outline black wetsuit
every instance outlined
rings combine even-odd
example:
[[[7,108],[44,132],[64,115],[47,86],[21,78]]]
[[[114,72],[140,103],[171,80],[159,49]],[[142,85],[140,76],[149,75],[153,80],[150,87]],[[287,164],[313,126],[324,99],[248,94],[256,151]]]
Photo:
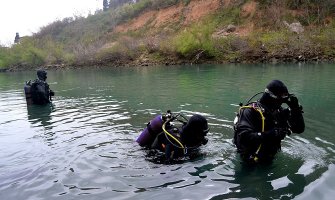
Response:
[[[32,95],[32,99],[34,104],[43,105],[49,103],[50,103],[50,97],[54,95],[54,93],[50,88],[47,82],[44,81],[39,79],[36,79],[32,84],[32,90],[31,88]]]
[[[241,156],[243,160],[250,162],[255,162],[255,156],[259,159],[256,162],[270,161],[274,158],[275,154],[281,149],[281,141],[285,136],[281,138],[274,138],[270,141],[265,140],[262,136],[262,132],[266,132],[275,129],[284,129],[292,131],[294,133],[303,133],[305,126],[304,121],[301,109],[290,110],[289,108],[284,109],[281,107],[273,111],[271,111],[258,102],[253,105],[256,107],[248,108],[242,108],[239,114],[239,118],[234,128],[235,129],[234,136],[234,142],[237,147],[238,152]],[[261,114],[254,108],[261,109],[264,117],[264,131],[262,131],[262,121]],[[256,156],[256,151],[258,153]]]

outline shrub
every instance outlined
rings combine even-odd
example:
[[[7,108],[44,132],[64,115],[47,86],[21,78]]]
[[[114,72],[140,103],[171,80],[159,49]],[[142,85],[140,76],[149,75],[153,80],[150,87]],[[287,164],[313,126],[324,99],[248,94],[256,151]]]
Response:
[[[253,35],[249,37],[252,38],[250,41],[251,46],[255,48],[255,47],[258,48],[262,46],[268,51],[274,51],[279,48],[286,47],[284,46],[288,44],[288,34],[290,34],[286,31],[268,31],[266,32],[260,32],[253,34]]]
[[[139,54],[141,50],[141,46],[139,42],[136,40],[130,37],[122,37],[119,41],[119,42],[112,43],[109,47],[102,48],[96,53],[95,57],[99,60],[117,61],[120,60],[133,60]]]
[[[41,65],[45,63],[45,56],[46,56],[45,52],[41,49],[36,47],[36,41],[30,38],[23,38],[19,44],[14,45],[10,48],[5,51],[5,56],[2,62],[8,67],[11,66],[25,64],[23,65],[37,66]]]
[[[3,47],[0,47],[0,68],[5,68],[7,66],[8,62],[8,55],[9,57],[8,53],[7,48]]]
[[[315,45],[320,45],[323,49],[324,52],[323,53],[328,56],[335,56],[335,37],[334,33],[335,31],[335,27],[331,27],[327,28],[323,28],[318,30],[314,30],[314,32],[312,38],[313,41]]]
[[[207,21],[202,22],[204,23],[200,23],[193,26],[185,29],[178,34],[176,36],[173,41],[173,44],[175,48],[175,51],[183,57],[188,58],[190,58],[201,52],[207,57],[214,57],[216,53],[213,42],[212,35],[215,29],[215,24]]]

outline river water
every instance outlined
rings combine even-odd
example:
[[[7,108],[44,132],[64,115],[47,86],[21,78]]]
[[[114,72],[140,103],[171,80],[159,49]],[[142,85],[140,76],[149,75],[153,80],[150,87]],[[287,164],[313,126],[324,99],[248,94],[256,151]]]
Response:
[[[50,106],[26,106],[22,83],[36,77],[34,72],[22,72],[0,73],[0,200],[85,199],[158,199],[162,200],[179,199],[295,199],[333,199],[335,192],[335,138],[333,128],[335,124],[335,78],[335,66],[330,64],[312,65],[210,65],[176,66],[100,69],[84,69],[48,71],[48,82],[56,94]],[[290,92],[296,94],[304,108],[306,131],[300,135],[293,134],[282,142],[282,150],[271,165],[248,168],[241,164],[232,141],[233,133],[232,122],[238,109],[237,104],[243,102],[256,93],[264,90],[265,85],[273,79],[281,79],[288,87]],[[211,129],[208,135],[209,143],[201,148],[201,156],[191,160],[184,160],[168,165],[161,162],[147,150],[141,148],[134,141],[149,121],[167,110],[184,113],[187,117],[197,113],[204,115],[208,120]]]

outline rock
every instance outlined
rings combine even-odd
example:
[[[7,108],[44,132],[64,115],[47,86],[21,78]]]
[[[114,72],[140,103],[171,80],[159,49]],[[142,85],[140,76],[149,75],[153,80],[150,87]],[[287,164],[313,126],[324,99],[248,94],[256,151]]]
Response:
[[[304,28],[303,27],[300,23],[300,22],[293,23],[289,24],[285,21],[284,22],[285,26],[292,32],[299,34],[303,32],[304,32]]]
[[[227,33],[235,32],[236,30],[236,26],[235,25],[229,24],[226,29],[225,29]]]
[[[232,33],[236,31],[237,27],[234,25],[231,24],[229,25],[225,28],[214,33],[213,33],[212,37],[215,38],[222,38],[227,36]]]
[[[10,70],[6,68],[2,68],[2,70],[0,67],[0,72],[6,72]]]

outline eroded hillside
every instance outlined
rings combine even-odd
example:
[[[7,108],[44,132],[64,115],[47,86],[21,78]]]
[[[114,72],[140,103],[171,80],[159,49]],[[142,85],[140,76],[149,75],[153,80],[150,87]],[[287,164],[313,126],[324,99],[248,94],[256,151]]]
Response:
[[[165,8],[164,9],[147,11],[138,17],[124,24],[119,25],[115,28],[115,32],[135,31],[142,28],[146,26],[147,27],[153,29],[157,28],[166,27],[172,24],[176,24],[177,23],[185,26],[189,25],[214,12],[218,10],[221,6],[225,6],[224,5],[221,0],[193,0],[188,5],[184,5],[183,3]]]
[[[268,62],[272,63],[283,62],[307,62],[334,61],[335,55],[335,2],[331,0],[326,0],[318,2],[310,1],[297,1],[283,0],[279,1],[249,0],[140,0],[135,4],[126,4],[120,7],[104,11],[100,11],[86,18],[68,18],[56,21],[43,28],[32,37],[25,38],[19,44],[9,48],[0,48],[0,67],[9,66],[17,69],[39,65],[50,66],[73,66],[92,65],[105,66],[144,65],[192,63],[211,63],[242,62],[251,63]]]

